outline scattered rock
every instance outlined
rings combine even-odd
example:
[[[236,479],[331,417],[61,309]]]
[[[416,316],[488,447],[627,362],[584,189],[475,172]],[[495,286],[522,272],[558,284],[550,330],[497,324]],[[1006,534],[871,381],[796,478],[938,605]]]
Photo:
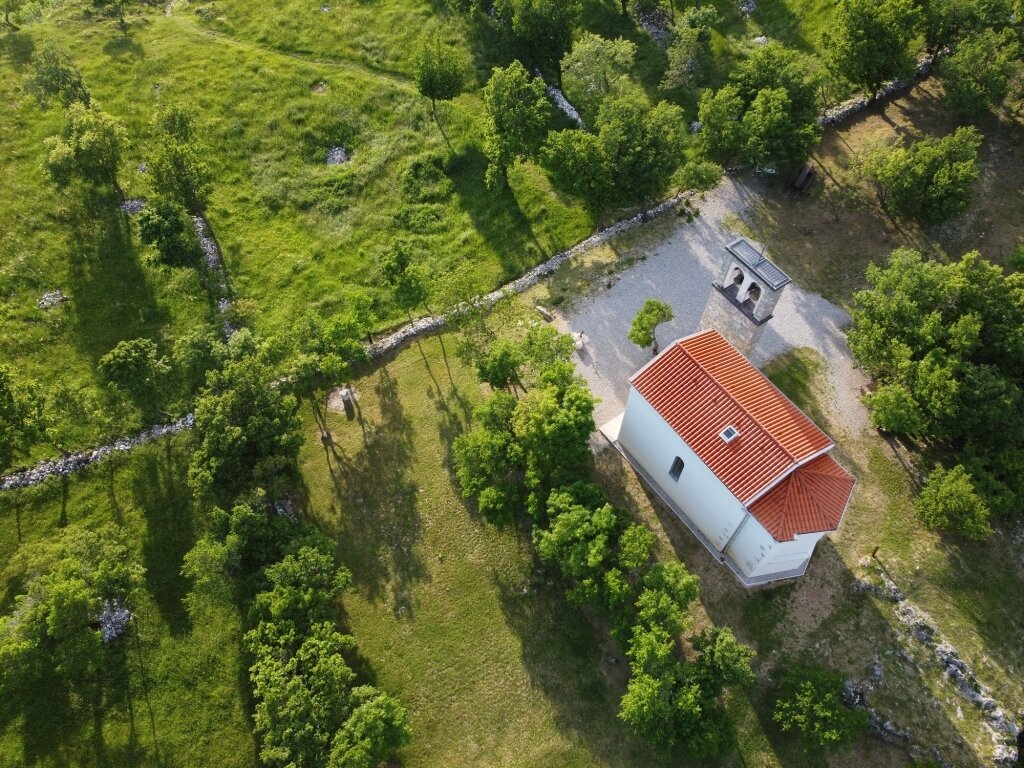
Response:
[[[737,7],[741,15],[748,17],[752,16],[756,10],[756,4],[755,0],[740,0]]]
[[[322,13],[329,13],[331,9],[330,5],[326,3],[325,3],[320,6],[319,11]]]
[[[763,46],[767,44],[768,40],[767,36],[762,35],[754,38],[754,42],[758,44],[759,46]]]
[[[690,124],[690,130],[693,135],[699,133],[702,129],[702,125],[701,121],[697,120],[693,120]]]
[[[311,90],[313,93],[322,94],[328,91],[328,86],[326,82],[322,81],[318,81],[312,85]]]
[[[350,156],[343,147],[335,146],[328,149],[326,160],[327,165],[340,165],[349,162]]]
[[[671,31],[672,25],[669,15],[660,7],[645,14],[640,14],[635,17],[637,24],[647,32],[654,41],[660,45],[666,45],[671,37],[672,33]],[[750,3],[754,0],[748,0]]]
[[[50,309],[64,304],[67,300],[66,295],[60,290],[54,290],[44,293],[37,301],[37,306],[41,309]]]
[[[875,684],[880,683],[883,679],[884,671],[880,656],[874,655],[868,669],[868,678],[871,683]]]
[[[914,637],[920,642],[926,645],[933,645],[936,632],[933,621],[929,615],[915,606],[907,603],[902,603],[896,611],[899,621],[907,626]]]
[[[148,173],[148,164],[142,162],[137,168],[138,173],[143,174]]]

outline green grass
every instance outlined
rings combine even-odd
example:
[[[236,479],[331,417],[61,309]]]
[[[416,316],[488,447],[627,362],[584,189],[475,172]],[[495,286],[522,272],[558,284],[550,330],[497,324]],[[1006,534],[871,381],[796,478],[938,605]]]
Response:
[[[471,408],[483,398],[475,376],[454,355],[453,337],[428,338],[355,383],[360,416],[350,421],[342,414],[329,414],[334,446],[324,448],[311,421],[301,460],[313,518],[337,539],[340,560],[352,570],[357,592],[345,598],[349,626],[383,689],[398,696],[409,709],[414,740],[402,754],[403,766],[652,766],[678,763],[659,759],[615,717],[627,667],[604,633],[563,600],[561,586],[536,578],[528,542],[519,529],[498,529],[472,513],[458,495],[449,469],[451,440],[468,426]]]
[[[144,586],[134,612],[134,630],[125,643],[110,650],[102,699],[97,703],[69,697],[63,686],[53,680],[20,700],[7,699],[0,707],[0,764],[7,766],[176,766],[248,768],[256,764],[240,646],[243,619],[233,607],[210,608],[194,625],[180,602],[189,585],[179,574],[182,556],[191,546],[202,524],[194,516],[184,478],[188,459],[186,444],[181,439],[151,445],[98,465],[65,481],[53,480],[35,488],[0,494],[0,612],[9,613],[16,592],[10,560],[18,548],[47,538],[63,525],[94,527],[111,523],[122,526],[133,552],[146,570]]]

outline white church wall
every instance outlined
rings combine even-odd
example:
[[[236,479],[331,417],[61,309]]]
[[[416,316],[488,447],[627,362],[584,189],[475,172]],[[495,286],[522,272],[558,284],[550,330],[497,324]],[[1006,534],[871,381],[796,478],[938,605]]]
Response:
[[[682,509],[692,522],[715,547],[721,551],[746,514],[740,502],[639,393],[631,386],[617,441],[659,486],[663,493]],[[683,460],[684,466],[678,480],[673,480],[669,473],[676,456]]]

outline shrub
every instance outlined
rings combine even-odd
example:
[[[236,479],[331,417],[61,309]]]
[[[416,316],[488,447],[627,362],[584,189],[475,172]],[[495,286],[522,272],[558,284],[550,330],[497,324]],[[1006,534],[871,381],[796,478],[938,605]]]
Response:
[[[973,479],[964,466],[958,464],[949,470],[941,468],[931,473],[915,504],[916,511],[929,526],[938,530],[963,536],[970,539],[984,539],[993,533],[989,523],[990,512],[987,504],[975,491]]]

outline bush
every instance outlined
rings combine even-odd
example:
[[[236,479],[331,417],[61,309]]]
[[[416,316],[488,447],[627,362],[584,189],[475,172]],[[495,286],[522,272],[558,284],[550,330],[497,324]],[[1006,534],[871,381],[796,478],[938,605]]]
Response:
[[[140,213],[138,219],[141,238],[145,243],[155,246],[161,261],[172,266],[196,265],[200,253],[198,240],[184,207],[172,201],[160,198],[150,201]]]
[[[970,539],[984,539],[993,533],[988,521],[990,513],[987,503],[975,492],[973,479],[964,466],[958,464],[949,470],[940,468],[931,473],[916,502],[915,509],[929,527],[948,533],[960,535]]]

